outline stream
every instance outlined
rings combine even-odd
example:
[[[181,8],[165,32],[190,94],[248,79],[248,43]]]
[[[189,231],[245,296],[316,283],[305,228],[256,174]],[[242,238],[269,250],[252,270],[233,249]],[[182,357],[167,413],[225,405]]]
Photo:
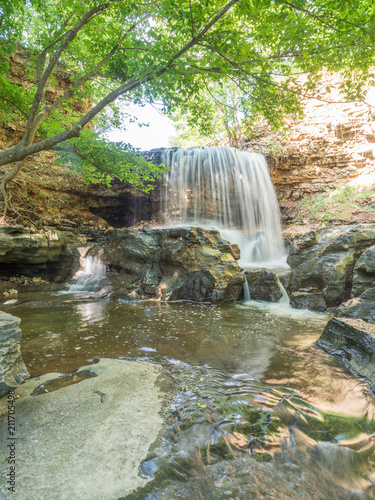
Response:
[[[166,424],[161,437],[140,468],[140,474],[154,479],[144,489],[125,498],[140,499],[238,499],[261,498],[284,499],[346,499],[375,498],[375,400],[364,381],[348,372],[341,363],[314,346],[328,319],[327,315],[290,309],[287,304],[244,302],[219,307],[205,304],[113,301],[98,294],[66,290],[62,293],[37,292],[2,302],[2,310],[21,318],[23,359],[32,377],[55,371],[70,374],[79,367],[92,363],[102,357],[133,359],[142,358],[162,365],[178,387],[165,410]]]

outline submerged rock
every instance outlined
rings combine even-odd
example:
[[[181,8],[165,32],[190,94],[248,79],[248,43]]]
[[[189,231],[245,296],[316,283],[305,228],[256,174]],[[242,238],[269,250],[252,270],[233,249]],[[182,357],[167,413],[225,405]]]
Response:
[[[336,307],[342,302],[348,300],[352,294],[352,287],[355,294],[359,288],[356,283],[359,283],[358,277],[362,268],[360,264],[360,257],[365,254],[365,250],[375,244],[375,225],[358,226],[349,226],[333,227],[316,230],[295,239],[291,247],[288,260],[291,270],[288,286],[288,293],[291,295],[309,290],[322,294],[318,300],[318,296],[306,298],[314,310],[323,310],[324,302],[327,308]],[[297,302],[302,303],[298,298]]]
[[[339,318],[332,318],[327,324],[320,338],[318,339],[317,344],[327,352],[337,357],[351,370],[368,380],[371,388],[375,391],[375,326],[359,319]]]
[[[21,356],[20,345],[21,335],[21,331],[19,327],[20,319],[4,312],[0,311],[0,398],[7,393],[9,389],[13,389],[23,382],[29,375]]]
[[[277,275],[271,271],[266,269],[256,269],[246,273],[246,279],[248,283],[251,299],[269,302],[278,302],[282,296],[282,293]]]
[[[112,272],[111,278],[114,288],[114,295],[123,298],[137,298],[146,297],[164,301],[181,300],[188,300],[200,302],[226,303],[238,300],[241,294],[245,277],[236,260],[239,256],[238,245],[231,245],[220,237],[219,232],[196,228],[170,228],[166,229],[132,230],[134,229],[116,230],[111,234],[111,245],[106,251],[106,263]]]

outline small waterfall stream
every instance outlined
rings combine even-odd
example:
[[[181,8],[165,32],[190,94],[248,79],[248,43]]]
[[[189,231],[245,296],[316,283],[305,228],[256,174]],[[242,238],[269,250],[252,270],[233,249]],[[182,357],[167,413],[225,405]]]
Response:
[[[106,265],[96,256],[90,255],[88,248],[79,249],[81,255],[80,260],[80,268],[74,276],[72,281],[65,293],[74,293],[95,292],[99,291],[106,275]]]
[[[162,211],[165,215],[165,224],[180,225],[192,225],[219,230],[224,238],[238,244],[241,250],[241,263],[243,267],[258,265],[275,265],[285,262],[285,252],[280,223],[280,215],[277,198],[269,174],[265,158],[259,154],[240,151],[226,147],[204,147],[187,149],[165,150],[163,161],[170,170],[164,176],[165,185],[162,197]]]

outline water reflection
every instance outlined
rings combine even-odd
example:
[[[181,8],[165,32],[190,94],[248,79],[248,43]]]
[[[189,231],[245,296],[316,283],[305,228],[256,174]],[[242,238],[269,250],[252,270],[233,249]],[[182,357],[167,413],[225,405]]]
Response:
[[[101,302],[97,301],[95,302],[90,302],[78,304],[76,305],[75,309],[80,317],[80,329],[85,329],[89,325],[97,323],[99,324],[96,326],[101,326],[105,317],[106,309],[106,302]]]

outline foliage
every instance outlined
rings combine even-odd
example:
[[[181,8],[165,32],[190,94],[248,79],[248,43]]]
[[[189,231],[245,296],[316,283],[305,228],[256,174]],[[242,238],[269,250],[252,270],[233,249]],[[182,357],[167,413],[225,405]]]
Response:
[[[183,108],[174,110],[171,116],[175,122],[175,126],[179,134],[173,141],[171,145],[180,147],[203,146],[209,144],[219,144],[223,141],[229,141],[229,145],[234,146],[240,145],[243,134],[246,134],[248,128],[243,114],[246,107],[246,102],[240,103],[243,97],[231,82],[226,85],[219,86],[214,82],[206,82],[206,89],[196,96],[194,100],[185,104]]]
[[[114,143],[86,129],[82,134],[80,139],[72,139],[65,142],[63,146],[59,147],[60,155],[60,162],[79,172],[87,182],[102,183],[109,186],[115,177],[121,181],[125,181],[137,188],[145,192],[149,192],[153,187],[152,181],[156,178],[161,178],[161,173],[165,170],[164,165],[157,165],[149,162],[143,157],[136,154],[130,145],[122,142]]]
[[[366,81],[374,76],[370,69],[374,62],[375,12],[372,0],[363,0],[354,4],[347,0],[229,0],[228,4],[221,0],[169,0],[136,2],[131,0],[3,0],[0,9],[0,81],[0,119],[4,121],[21,120],[25,125],[24,136],[19,144],[0,152],[0,166],[20,162],[29,155],[74,139],[75,149],[80,149],[81,134],[87,125],[100,119],[100,113],[112,106],[109,116],[116,127],[122,119],[115,105],[161,101],[164,112],[184,117],[189,128],[195,126],[207,138],[218,128],[233,134],[238,131],[239,111],[250,128],[257,116],[263,116],[274,128],[282,125],[284,114],[301,113],[300,98],[311,95],[319,81],[320,68],[342,72],[345,77],[343,87],[349,98],[362,98]],[[20,43],[30,51],[29,76],[33,84],[25,90],[10,79],[8,56],[15,43]],[[70,77],[70,89],[53,101],[49,89],[57,86],[63,75]],[[103,172],[86,169],[87,179],[109,181]],[[21,166],[17,163],[3,179],[3,186],[16,175]],[[301,72],[306,74],[305,85],[301,86]],[[129,167],[129,181],[133,181],[133,169]],[[100,129],[106,128],[102,119]]]
[[[297,208],[301,219],[307,217],[312,220],[316,220],[322,222],[327,222],[337,220],[350,221],[353,216],[355,211],[359,210],[365,214],[369,214],[370,218],[375,210],[371,204],[373,204],[372,198],[373,191],[368,189],[364,190],[354,186],[345,184],[334,188],[326,189],[324,192],[314,196],[306,198],[300,201]]]
[[[198,99],[198,106],[187,105],[183,113],[182,142],[189,136],[189,131],[193,131],[195,135],[212,138],[216,130],[216,142],[221,142],[222,132],[216,118],[223,115],[223,105],[230,112],[233,105],[221,97],[234,91],[238,96],[235,107],[241,111],[241,128],[246,136],[251,136],[252,126],[258,116],[264,116],[274,130],[284,126],[283,117],[285,113],[300,114],[301,110],[296,99],[316,97],[322,82],[322,70],[341,73],[342,79],[340,89],[345,100],[363,99],[369,82],[374,82],[375,18],[372,2],[349,2],[345,0],[318,0],[274,1],[262,0],[247,7],[245,24],[248,29],[248,37],[232,43],[228,40],[216,50],[223,61],[236,64],[237,72],[213,82],[206,81],[203,93]],[[325,87],[326,92],[330,94],[330,87]]]

